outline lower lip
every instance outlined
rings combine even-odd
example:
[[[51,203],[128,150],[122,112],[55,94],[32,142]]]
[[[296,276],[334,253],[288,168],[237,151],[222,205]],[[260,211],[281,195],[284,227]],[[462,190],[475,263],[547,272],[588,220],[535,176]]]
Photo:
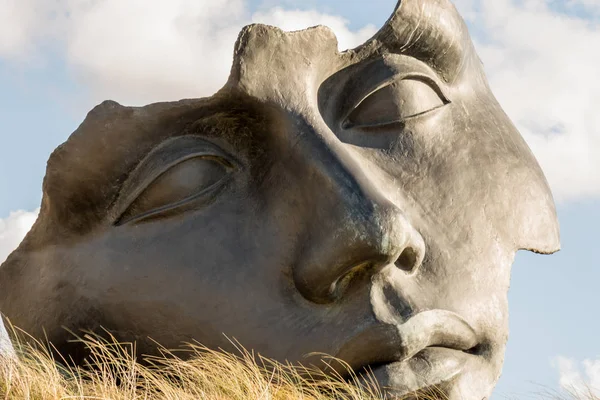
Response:
[[[364,373],[360,380],[372,387],[372,377],[374,377],[380,389],[388,396],[403,396],[412,392],[430,389],[433,390],[437,389],[442,390],[441,386],[450,382],[460,374],[471,356],[459,350],[437,347],[430,347],[423,350],[408,360],[382,365],[372,369],[371,377]]]

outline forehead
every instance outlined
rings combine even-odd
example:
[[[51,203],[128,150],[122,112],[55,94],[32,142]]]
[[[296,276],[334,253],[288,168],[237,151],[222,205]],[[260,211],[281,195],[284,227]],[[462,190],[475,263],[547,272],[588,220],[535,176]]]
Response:
[[[470,61],[477,59],[466,25],[454,6],[448,0],[405,0],[399,2],[392,16],[375,36],[364,44],[354,49],[338,52],[337,40],[331,29],[321,26],[295,32],[284,32],[274,26],[252,25],[243,29],[236,44],[233,67],[227,86],[241,90],[256,98],[289,104],[306,101],[305,96],[311,96],[314,86],[342,68],[387,54],[397,54],[409,56],[421,61],[437,73],[441,79],[448,83],[456,82],[468,66],[480,73],[479,63]]]

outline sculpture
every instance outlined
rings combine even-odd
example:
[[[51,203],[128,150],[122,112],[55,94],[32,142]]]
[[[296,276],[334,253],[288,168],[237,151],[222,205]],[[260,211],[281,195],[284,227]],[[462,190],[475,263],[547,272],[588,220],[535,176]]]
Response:
[[[287,33],[270,26],[252,25],[243,29],[236,44],[232,72],[226,85],[213,97],[127,108],[109,100],[94,108],[71,137],[50,156],[40,217],[21,245],[0,268],[0,310],[16,325],[37,337],[47,336],[59,349],[77,360],[78,350],[67,342],[70,330],[108,328],[120,338],[137,340],[140,353],[153,352],[153,339],[169,348],[194,339],[212,348],[232,349],[226,335],[269,358],[306,363],[305,354],[318,351],[340,357],[358,372],[370,366],[381,385],[394,395],[437,384],[452,399],[482,399],[489,395],[500,374],[508,328],[507,293],[513,256],[519,248],[547,254],[560,249],[555,205],[543,173],[523,139],[493,97],[463,21],[448,0],[402,0],[383,28],[363,46],[340,53],[333,33],[325,26]]]

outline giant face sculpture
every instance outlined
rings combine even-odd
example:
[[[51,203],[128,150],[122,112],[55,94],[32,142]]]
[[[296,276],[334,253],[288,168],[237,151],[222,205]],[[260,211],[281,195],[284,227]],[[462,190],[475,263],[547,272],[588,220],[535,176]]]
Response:
[[[370,365],[380,384],[397,394],[438,384],[452,399],[481,399],[489,395],[500,373],[507,334],[507,292],[514,253],[521,248],[548,254],[559,248],[558,229],[552,196],[536,160],[491,93],[462,19],[447,0],[404,0],[380,32],[361,47],[340,53],[333,33],[323,26],[288,34],[271,26],[255,25],[244,28],[238,39],[231,76],[223,89],[209,98],[127,108],[109,100],[94,108],[69,140],[55,151],[49,160],[40,217],[25,240],[0,269],[0,309],[14,324],[37,336],[45,335],[65,352],[73,351],[66,342],[70,335],[65,330],[109,328],[120,338],[137,339],[140,352],[149,352],[154,347],[148,336],[169,348],[194,339],[210,347],[231,349],[228,337],[273,359],[307,363],[306,353],[319,352],[339,357],[358,371]]]

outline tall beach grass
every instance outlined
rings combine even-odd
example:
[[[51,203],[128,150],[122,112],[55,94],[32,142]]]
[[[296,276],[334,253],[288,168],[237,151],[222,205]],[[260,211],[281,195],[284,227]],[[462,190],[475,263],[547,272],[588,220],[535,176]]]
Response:
[[[144,357],[142,362],[136,357],[135,343],[118,343],[112,336],[108,339],[95,335],[87,334],[78,338],[89,352],[88,366],[74,367],[68,360],[57,358],[43,343],[19,340],[15,344],[16,356],[0,358],[0,400],[109,400],[193,400],[249,400],[253,399],[278,400],[288,399],[309,400],[373,400],[382,398],[381,391],[373,379],[358,385],[358,377],[354,374],[347,380],[336,374],[327,374],[318,369],[276,362],[257,355],[238,346],[239,355],[209,349],[199,344],[188,344],[183,350],[172,351],[159,347],[161,355]],[[411,395],[409,399],[441,399],[440,395],[431,392]],[[185,351],[185,357],[181,357],[180,351]]]
[[[144,357],[142,362],[136,357],[135,343],[119,343],[112,337],[105,338],[95,335],[87,334],[77,338],[89,351],[89,366],[75,367],[66,360],[58,358],[43,343],[17,340],[15,345],[16,357],[0,357],[0,400],[200,400],[251,400],[255,399],[276,400],[370,400],[381,399],[383,395],[373,379],[366,384],[358,384],[359,379],[353,373],[348,380],[336,374],[327,374],[315,368],[280,363],[264,358],[238,346],[239,355],[209,349],[198,344],[187,344],[185,357],[180,357],[181,353],[159,347],[161,356]],[[541,394],[539,398],[562,400],[600,400],[591,393],[572,392]],[[441,393],[429,392],[412,394],[404,399],[438,400],[443,399]]]

